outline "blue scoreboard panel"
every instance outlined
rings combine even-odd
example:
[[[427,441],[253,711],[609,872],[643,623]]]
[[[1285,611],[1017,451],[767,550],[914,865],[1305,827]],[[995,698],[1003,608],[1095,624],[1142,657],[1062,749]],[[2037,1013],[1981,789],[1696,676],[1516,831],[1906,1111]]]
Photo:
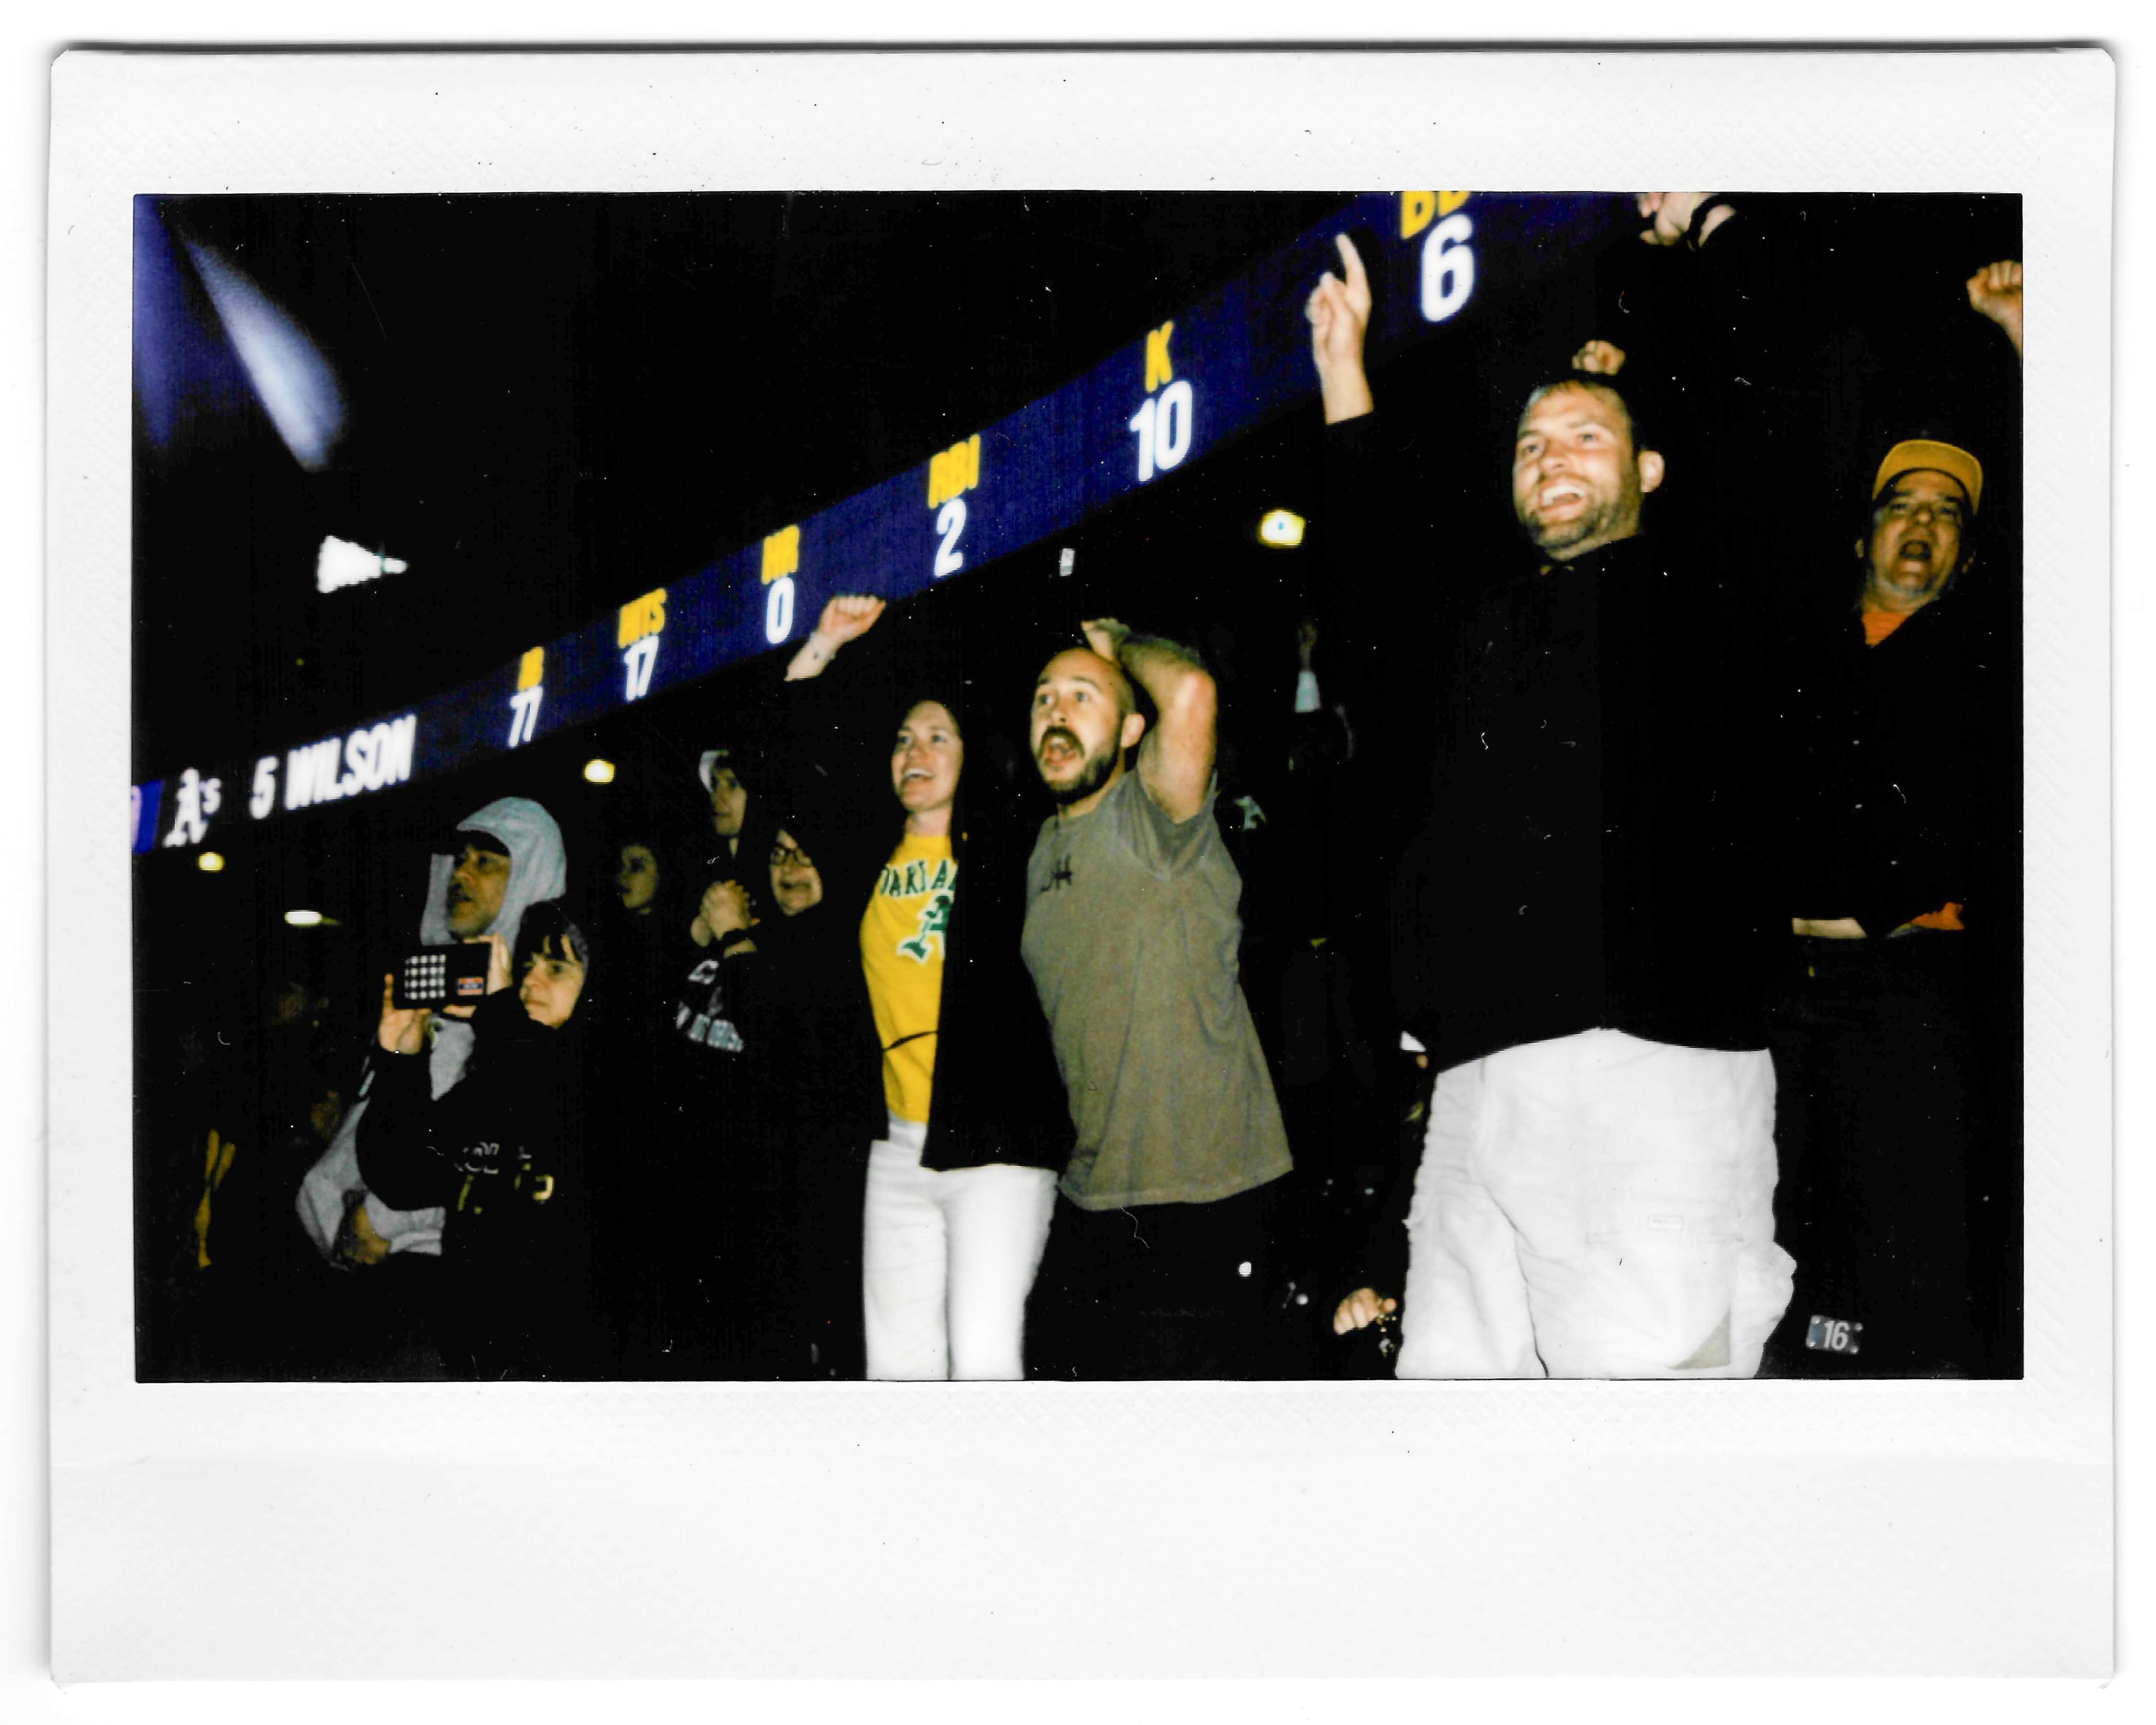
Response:
[[[293,739],[244,762],[192,768],[131,788],[133,851],[200,846],[223,824],[256,822],[450,772],[699,680],[807,634],[829,596],[858,591],[898,600],[1054,536],[1287,411],[1312,401],[1317,393],[1301,306],[1321,270],[1337,268],[1332,236],[1354,228],[1378,295],[1367,349],[1372,362],[1436,336],[1477,297],[1503,294],[1576,255],[1582,239],[1605,230],[1615,201],[1607,194],[1522,195],[1419,191],[1361,195],[1320,226],[1197,302],[1173,311],[1091,371],[899,474],[625,603],[571,634],[531,647],[512,663],[408,710],[366,719],[334,735]]]

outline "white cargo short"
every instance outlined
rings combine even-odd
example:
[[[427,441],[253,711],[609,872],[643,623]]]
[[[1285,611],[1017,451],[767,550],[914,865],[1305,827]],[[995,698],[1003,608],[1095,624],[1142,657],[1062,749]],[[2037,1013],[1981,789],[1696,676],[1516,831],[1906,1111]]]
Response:
[[[1791,1296],[1793,1260],[1773,1240],[1774,1075],[1768,1052],[1710,1050],[1653,1043],[1609,1029],[1514,1047],[1441,1073],[1437,1081],[1409,1222],[1410,1254],[1396,1375],[1404,1378],[1747,1378],[1757,1373],[1763,1346]]]

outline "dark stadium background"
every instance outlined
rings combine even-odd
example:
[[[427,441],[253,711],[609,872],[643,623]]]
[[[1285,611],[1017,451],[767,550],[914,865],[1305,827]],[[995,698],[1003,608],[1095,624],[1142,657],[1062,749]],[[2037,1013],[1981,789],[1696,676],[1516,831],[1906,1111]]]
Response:
[[[274,750],[434,695],[911,465],[1069,379],[1345,203],[1344,193],[1274,193],[194,198],[158,200],[158,224],[223,252],[304,328],[336,372],[348,428],[326,470],[304,472],[235,375],[204,372],[180,433],[160,447],[135,414],[131,779]],[[201,1149],[191,1108],[204,1068],[246,1069],[244,1046],[280,981],[305,978],[350,1035],[355,1070],[385,960],[413,934],[427,843],[438,829],[499,794],[534,795],[562,821],[578,890],[612,875],[601,847],[611,811],[644,798],[696,799],[695,757],[740,689],[732,672],[465,772],[263,823],[219,823],[220,873],[198,871],[192,852],[150,852],[134,864],[138,1366],[146,1376],[188,1375],[190,1359],[160,1317]],[[1245,761],[1264,756],[1283,731],[1295,676],[1293,627],[1324,533],[1312,405],[1177,471],[1054,542],[965,572],[886,625],[891,652],[965,650],[975,710],[1019,720],[1039,661],[1096,609],[1199,643],[1222,672],[1224,743]],[[1388,406],[1488,429],[1490,512],[1471,531],[1502,534],[1506,403],[1477,357],[1532,347],[1554,363],[1587,333],[1593,254],[1631,245],[1629,202],[1613,195],[1604,222],[1578,236],[1580,273],[1511,303],[1489,281],[1454,328],[1376,376]],[[1879,260],[1879,294],[1852,308],[1874,352],[1933,352],[1927,313],[1979,263],[2020,253],[2018,201],[1974,197],[1815,199],[1845,257]],[[329,533],[407,560],[408,572],[323,595],[314,590],[315,547]],[[1817,536],[1822,569],[1845,569],[1846,519],[1779,498],[1763,531]],[[1260,545],[1256,522],[1276,506],[1311,516],[1313,536],[1295,552]],[[304,905],[332,922],[288,929],[283,911]],[[611,785],[584,781],[593,757],[618,764]],[[1078,579],[1056,580],[1056,552],[1078,551]],[[1368,572],[1373,603],[1405,574]]]

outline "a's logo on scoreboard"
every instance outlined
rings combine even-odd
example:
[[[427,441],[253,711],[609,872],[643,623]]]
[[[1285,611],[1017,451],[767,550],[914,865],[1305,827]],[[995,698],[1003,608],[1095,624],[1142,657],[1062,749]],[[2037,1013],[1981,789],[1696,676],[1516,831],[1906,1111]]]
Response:
[[[162,841],[166,847],[200,844],[207,834],[208,819],[220,807],[222,786],[219,779],[202,778],[192,767],[181,773],[173,801],[174,823]]]

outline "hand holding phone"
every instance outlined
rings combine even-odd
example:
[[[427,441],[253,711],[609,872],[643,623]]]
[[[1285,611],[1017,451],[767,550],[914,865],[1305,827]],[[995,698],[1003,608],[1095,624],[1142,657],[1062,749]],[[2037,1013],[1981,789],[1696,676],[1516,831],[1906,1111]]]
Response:
[[[397,1004],[395,979],[392,974],[385,974],[382,1013],[377,1031],[377,1044],[384,1051],[406,1055],[421,1053],[426,1045],[426,1029],[431,1013],[426,1009],[402,1008]]]

